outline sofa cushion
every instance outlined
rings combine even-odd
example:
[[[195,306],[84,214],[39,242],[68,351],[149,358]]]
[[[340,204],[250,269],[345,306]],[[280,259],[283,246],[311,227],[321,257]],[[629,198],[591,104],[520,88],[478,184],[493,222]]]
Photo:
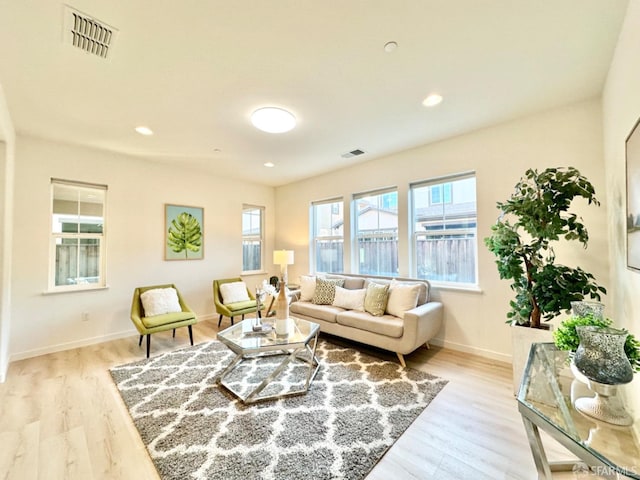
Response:
[[[399,318],[391,315],[377,316],[373,316],[365,312],[360,312],[352,310],[348,310],[338,314],[336,318],[338,324],[344,325],[394,338],[402,337],[404,329],[404,322]]]
[[[374,316],[380,316],[384,315],[387,303],[389,288],[389,284],[385,285],[371,282],[367,287],[364,303],[364,310]]]
[[[158,288],[145,291],[140,295],[145,317],[149,317],[182,311],[176,290],[171,287],[166,288]]]
[[[404,318],[404,313],[416,307],[421,286],[418,284],[403,284],[393,280],[390,285],[389,294],[386,309],[386,313],[397,317]]]
[[[248,293],[246,284],[240,280],[236,282],[232,282],[224,283],[220,284],[219,289],[223,304],[230,304],[250,300]]]
[[[360,289],[352,290],[336,286],[335,289],[335,295],[333,305],[339,307],[346,309],[364,311],[364,301],[366,293],[366,289]]]
[[[310,275],[301,275],[300,278],[300,301],[308,301],[312,300],[315,292],[316,286],[316,276]]]
[[[386,285],[391,285],[393,282],[398,284],[407,285],[420,285],[420,290],[417,303],[418,306],[430,302],[430,286],[429,282],[425,280],[421,281],[405,280],[399,280],[393,279],[391,280],[379,278],[367,278],[365,282],[365,288],[371,283]]]
[[[346,276],[342,275],[332,274],[331,275],[326,275],[325,279],[326,278],[331,279],[340,279],[344,280],[343,288],[351,290],[360,289],[365,288],[365,279],[363,278]]]
[[[290,306],[290,312],[293,314],[299,314],[332,323],[336,323],[336,315],[339,313],[344,312],[344,309],[330,305],[318,305],[311,302],[301,301],[295,301]]]
[[[325,279],[318,277],[316,280],[316,289],[312,300],[314,304],[323,305],[332,305],[335,295],[335,287],[338,286],[342,287],[344,283],[344,279]]]

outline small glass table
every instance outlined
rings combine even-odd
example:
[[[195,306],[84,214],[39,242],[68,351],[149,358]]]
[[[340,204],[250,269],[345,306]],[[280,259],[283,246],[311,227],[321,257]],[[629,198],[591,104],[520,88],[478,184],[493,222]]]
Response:
[[[558,350],[553,343],[534,343],[531,348],[529,359],[523,377],[518,396],[518,407],[523,421],[538,473],[540,479],[552,480],[552,471],[561,471],[588,472],[606,478],[625,478],[640,479],[640,444],[633,434],[633,427],[622,427],[602,422],[580,412],[574,406],[575,399],[582,397],[593,397],[594,393],[582,382],[575,377],[571,370],[568,352]],[[583,462],[561,462],[549,463],[541,439],[539,429],[544,431],[578,457]],[[620,401],[612,396],[611,401]]]
[[[245,403],[274,399],[303,394],[307,392],[320,367],[316,354],[316,349],[320,328],[318,324],[301,319],[290,317],[288,321],[288,334],[280,336],[272,329],[266,332],[253,332],[254,319],[247,319],[218,333],[216,337],[237,355],[231,362],[216,378],[216,382],[224,387]],[[269,386],[287,369],[292,370],[293,363],[305,366],[302,381],[286,391],[269,390]],[[243,370],[245,362],[253,362]],[[262,325],[271,326],[271,324],[264,321]],[[294,365],[299,370],[300,365]]]

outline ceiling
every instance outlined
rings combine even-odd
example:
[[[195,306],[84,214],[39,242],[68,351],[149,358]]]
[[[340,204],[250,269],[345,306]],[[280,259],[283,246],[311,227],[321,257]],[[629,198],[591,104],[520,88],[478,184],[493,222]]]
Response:
[[[184,167],[202,169],[221,175],[277,186],[547,109],[601,94],[628,0],[209,0],[68,0],[68,5],[119,30],[108,60],[95,57],[62,42],[64,4],[53,0],[0,0],[0,80],[17,133],[100,148]],[[287,133],[267,134],[252,127],[249,113],[262,106],[284,106],[297,117],[298,127]],[[443,94],[444,102],[428,109],[420,103],[431,91]],[[133,129],[142,124],[154,130],[154,136],[140,136]],[[366,154],[346,160],[341,154],[359,148]],[[388,41],[396,41],[399,48],[388,54],[383,48]],[[264,162],[274,162],[275,168],[264,168]]]

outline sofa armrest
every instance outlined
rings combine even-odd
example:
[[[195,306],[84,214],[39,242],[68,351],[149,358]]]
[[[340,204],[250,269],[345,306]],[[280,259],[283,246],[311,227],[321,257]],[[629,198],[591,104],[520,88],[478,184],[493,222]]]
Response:
[[[443,320],[443,304],[440,302],[430,301],[404,313],[404,335],[409,335],[416,339],[417,346],[427,342],[438,334],[442,326]]]

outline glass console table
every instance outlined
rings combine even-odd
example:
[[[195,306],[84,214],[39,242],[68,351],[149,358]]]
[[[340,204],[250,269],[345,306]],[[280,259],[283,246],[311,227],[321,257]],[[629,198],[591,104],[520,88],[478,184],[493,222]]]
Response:
[[[534,343],[531,348],[529,359],[523,377],[518,396],[518,407],[523,421],[538,473],[539,479],[552,480],[552,471],[564,471],[587,472],[605,478],[623,478],[640,479],[640,444],[633,434],[633,427],[621,427],[602,422],[583,414],[574,408],[574,403],[577,398],[595,396],[586,384],[576,379],[570,368],[568,352],[558,350],[553,343]],[[583,461],[549,463],[541,439],[539,429],[544,431]],[[613,396],[610,401],[620,401]]]

